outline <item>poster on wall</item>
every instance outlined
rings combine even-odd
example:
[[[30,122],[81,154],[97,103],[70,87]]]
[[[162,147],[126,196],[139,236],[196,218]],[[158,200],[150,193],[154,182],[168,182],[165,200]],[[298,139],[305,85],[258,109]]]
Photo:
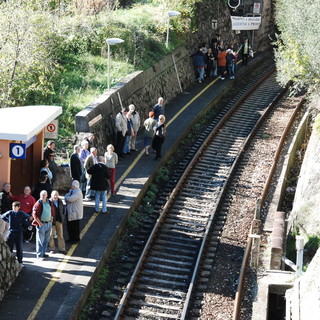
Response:
[[[233,30],[256,30],[260,27],[261,21],[261,16],[257,17],[247,17],[231,16],[232,31]]]

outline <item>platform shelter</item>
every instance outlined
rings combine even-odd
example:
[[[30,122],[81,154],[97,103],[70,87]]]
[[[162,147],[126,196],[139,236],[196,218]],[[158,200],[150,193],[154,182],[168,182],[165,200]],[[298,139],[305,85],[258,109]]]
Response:
[[[5,108],[0,108],[0,191],[4,182],[10,182],[12,186],[12,193],[17,194],[22,193],[24,186],[27,185],[33,186],[38,181],[40,166],[40,162],[43,158],[44,136],[44,131],[47,126],[62,113],[62,107],[58,106],[36,105],[38,106],[29,106]]]

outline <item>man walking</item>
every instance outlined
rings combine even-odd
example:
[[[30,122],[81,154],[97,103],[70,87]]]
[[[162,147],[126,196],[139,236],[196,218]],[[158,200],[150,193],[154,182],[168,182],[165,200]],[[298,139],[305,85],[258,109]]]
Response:
[[[48,195],[47,191],[43,190],[40,193],[40,199],[36,203],[33,208],[32,215],[34,219],[32,223],[36,228],[36,258],[47,258],[48,256],[46,252],[50,238],[52,227],[52,222],[54,215],[54,210],[53,203],[48,199]]]

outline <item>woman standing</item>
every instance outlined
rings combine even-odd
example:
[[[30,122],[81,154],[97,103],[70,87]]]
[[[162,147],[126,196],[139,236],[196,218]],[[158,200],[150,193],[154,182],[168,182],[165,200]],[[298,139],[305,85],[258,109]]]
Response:
[[[40,174],[41,176],[41,172],[46,172],[48,176],[48,183],[49,181],[50,185],[52,185],[52,181],[53,175],[49,167],[49,163],[47,159],[44,159],[40,161]]]
[[[115,181],[116,169],[115,167],[118,162],[118,156],[114,151],[114,146],[111,144],[110,143],[107,147],[107,151],[104,156],[105,156],[105,162],[107,167],[108,167],[110,178],[111,194],[113,195],[117,194],[115,192]]]
[[[157,160],[161,159],[161,153],[162,145],[164,141],[165,137],[165,128],[164,124],[165,120],[165,116],[164,115],[160,115],[159,118],[159,122],[156,124],[155,133],[152,144],[153,149],[156,151],[156,155],[155,160]]]
[[[144,125],[145,129],[144,134],[144,142],[145,154],[148,155],[149,155],[149,148],[152,143],[152,140],[155,132],[154,128],[156,127],[157,123],[157,122],[154,118],[154,111],[150,111],[149,114],[149,118],[144,121]]]

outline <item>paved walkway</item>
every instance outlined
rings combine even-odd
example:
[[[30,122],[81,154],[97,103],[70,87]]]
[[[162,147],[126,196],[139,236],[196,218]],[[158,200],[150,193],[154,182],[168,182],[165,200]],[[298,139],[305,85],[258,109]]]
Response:
[[[3,300],[0,304],[0,320],[35,319],[69,319],[76,315],[79,303],[91,278],[104,255],[112,239],[116,234],[129,210],[149,177],[160,163],[154,160],[152,155],[146,156],[143,152],[143,140],[141,134],[137,140],[137,146],[140,151],[128,156],[117,165],[117,185],[119,189],[117,195],[108,200],[109,215],[93,214],[94,210],[93,203],[85,203],[84,218],[81,222],[81,241],[78,245],[67,246],[68,254],[65,256],[59,253],[51,254],[46,260],[38,261],[35,257],[35,243],[24,244],[24,267],[19,276]],[[205,82],[201,84],[196,83],[188,92],[183,93],[166,105],[167,133],[167,138],[163,146],[163,155],[178,141],[183,132],[197,115],[226,88],[234,84],[234,80],[216,80]],[[266,55],[262,54],[255,57],[246,68],[240,67],[237,72],[238,77],[260,61]]]

